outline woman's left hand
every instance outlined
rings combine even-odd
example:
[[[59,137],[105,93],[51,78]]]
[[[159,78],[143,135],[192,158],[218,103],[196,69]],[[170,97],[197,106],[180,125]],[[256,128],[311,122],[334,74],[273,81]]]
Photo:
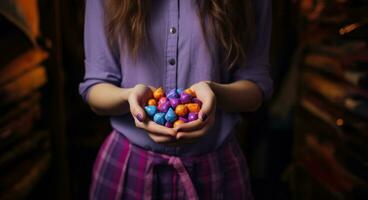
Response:
[[[182,124],[176,127],[177,132],[176,139],[180,141],[181,140],[189,142],[207,134],[209,129],[211,128],[215,121],[216,103],[216,97],[210,86],[210,82],[202,81],[193,85],[192,84],[191,89],[196,93],[196,97],[202,102],[202,106],[200,111],[198,114],[198,120],[193,121],[188,123]]]

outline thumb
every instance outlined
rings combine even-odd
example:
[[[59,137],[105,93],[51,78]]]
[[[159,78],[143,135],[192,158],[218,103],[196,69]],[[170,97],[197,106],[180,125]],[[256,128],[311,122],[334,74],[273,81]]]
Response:
[[[152,86],[150,86],[148,87],[152,90],[153,93],[157,88]]]
[[[143,109],[139,103],[139,101],[137,97],[135,96],[131,96],[129,99],[130,110],[133,117],[137,118],[139,120],[137,121],[143,122],[145,120],[146,116],[144,109]]]
[[[211,115],[214,106],[214,102],[210,100],[207,100],[203,102],[202,107],[199,113],[199,117],[202,121],[206,121],[207,118],[210,113]]]

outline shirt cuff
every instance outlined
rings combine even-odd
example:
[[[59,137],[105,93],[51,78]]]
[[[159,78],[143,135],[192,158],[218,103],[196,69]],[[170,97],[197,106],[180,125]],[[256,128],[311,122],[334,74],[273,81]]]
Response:
[[[272,96],[273,92],[273,81],[270,76],[268,69],[264,66],[260,66],[260,70],[256,71],[249,70],[245,69],[241,69],[233,75],[233,81],[237,81],[244,80],[252,81],[254,83],[261,89],[263,97],[263,100],[270,100]],[[242,68],[247,68],[252,66],[246,66]],[[263,71],[262,68],[262,67],[263,67]]]

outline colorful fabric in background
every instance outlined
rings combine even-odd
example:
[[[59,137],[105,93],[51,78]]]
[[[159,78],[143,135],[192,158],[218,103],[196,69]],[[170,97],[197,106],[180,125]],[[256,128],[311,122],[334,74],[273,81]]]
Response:
[[[344,9],[343,9],[346,5],[346,1],[323,0],[300,0],[300,10],[302,14],[302,16],[306,18],[311,21],[312,21],[335,22],[347,19],[347,15]],[[334,14],[338,12],[338,15]]]
[[[367,104],[368,98],[368,92],[362,89],[356,88],[343,84],[334,82],[318,74],[305,72],[302,77],[304,82],[307,86],[306,87],[320,95],[332,103],[344,108],[349,111],[357,115],[368,118],[368,108]]]
[[[90,199],[189,199],[253,199],[250,188],[246,161],[234,137],[213,153],[194,157],[177,157],[160,154],[145,150],[132,144],[121,134],[114,130],[104,142],[98,155],[94,166],[90,194]]]
[[[368,116],[368,98],[367,83],[368,73],[367,69],[368,57],[368,46],[366,42],[362,40],[332,42],[332,41],[327,40],[323,43],[318,45],[316,44],[310,46],[308,51],[305,56],[304,60],[307,71],[301,76],[306,86],[306,87],[322,96],[329,101],[334,104],[344,108],[349,111],[357,115],[367,118]]]
[[[36,40],[40,35],[39,19],[38,4],[38,0],[0,0],[0,14],[6,17],[10,21],[15,24],[18,28],[24,32],[34,45],[37,44]]]

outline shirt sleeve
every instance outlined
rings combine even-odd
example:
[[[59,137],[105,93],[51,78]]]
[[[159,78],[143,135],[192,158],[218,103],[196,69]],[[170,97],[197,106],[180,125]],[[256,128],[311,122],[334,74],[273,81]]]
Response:
[[[121,79],[121,71],[120,66],[118,60],[118,50],[110,48],[106,35],[105,29],[104,16],[104,9],[103,0],[87,0],[86,3],[85,14],[84,31],[85,71],[84,77],[83,81],[79,85],[79,92],[85,102],[88,102],[88,93],[90,88],[94,85],[105,82],[106,83],[110,83],[120,87]]]
[[[272,21],[272,8],[270,0],[254,0],[253,3],[256,25],[256,31],[254,41],[249,50],[247,56],[245,64],[239,67],[233,72],[232,77],[232,81],[244,80],[248,80],[253,82],[259,86],[262,91],[264,99],[268,101],[271,97],[273,92],[273,81],[270,76],[269,69],[269,52],[271,31]]]

